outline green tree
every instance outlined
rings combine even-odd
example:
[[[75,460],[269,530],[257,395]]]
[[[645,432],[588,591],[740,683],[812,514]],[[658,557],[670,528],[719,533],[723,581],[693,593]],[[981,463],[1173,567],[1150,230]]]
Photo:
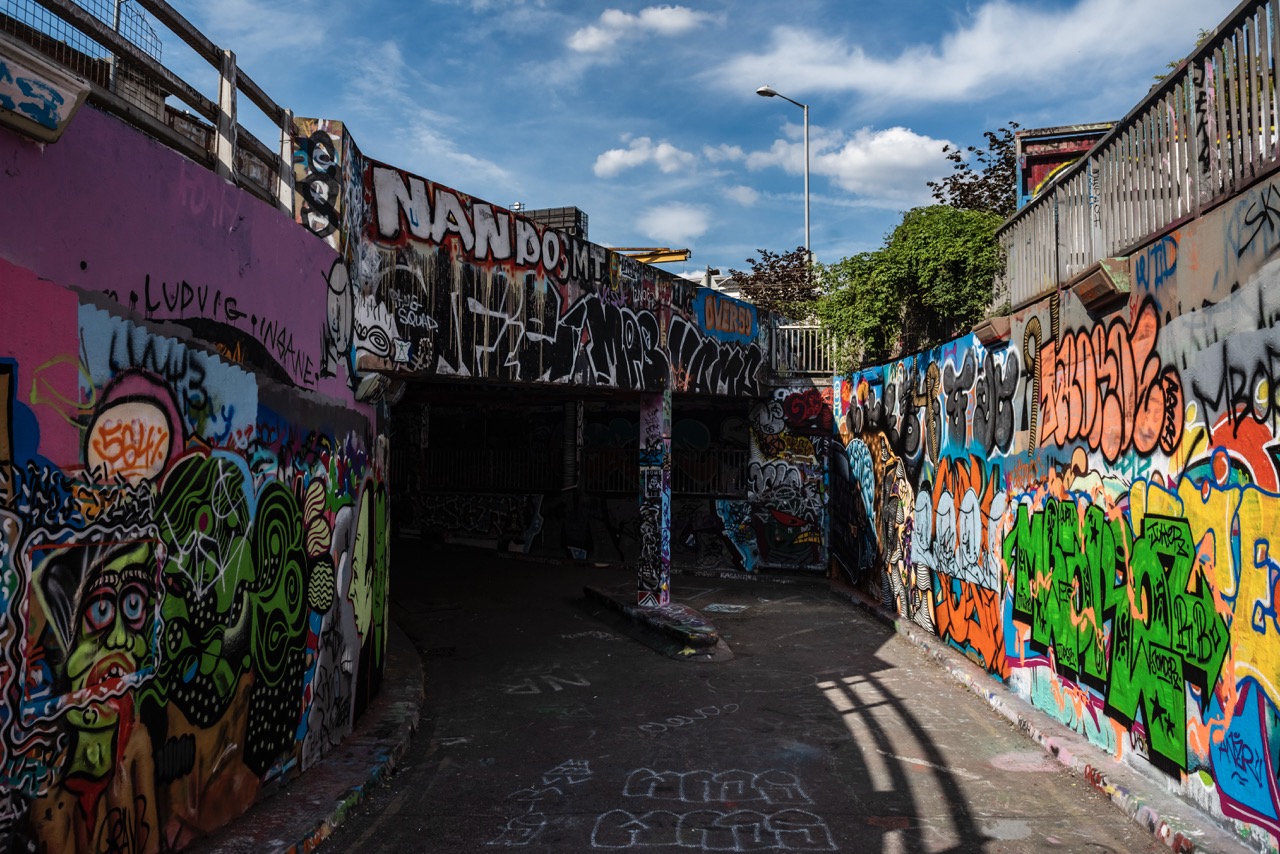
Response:
[[[749,273],[730,268],[730,277],[739,284],[743,299],[752,302],[758,308],[792,318],[799,318],[808,314],[808,307],[818,295],[818,282],[806,248],[800,246],[786,253],[776,253],[763,249],[758,249],[759,257],[745,259],[751,269]]]
[[[1005,218],[996,212],[940,205],[910,209],[879,250],[859,254],[820,269],[823,294],[814,307],[819,320],[844,343],[844,356],[853,363],[890,358],[936,345],[965,332],[988,311],[996,278],[1003,271],[1004,259],[994,234]]]
[[[964,151],[948,144],[942,150],[947,160],[952,163],[952,173],[939,181],[926,182],[938,204],[971,210],[990,211],[1006,219],[1016,211],[1018,194],[1017,188],[1016,132],[1020,124],[1012,121],[995,131],[984,131],[988,146],[984,149],[970,144]]]

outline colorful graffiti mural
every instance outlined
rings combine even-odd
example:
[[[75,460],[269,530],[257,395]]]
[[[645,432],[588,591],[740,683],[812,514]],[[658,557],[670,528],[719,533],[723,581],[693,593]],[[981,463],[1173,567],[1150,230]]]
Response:
[[[751,438],[748,483],[750,537],[734,537],[735,542],[743,545],[745,565],[784,568],[819,568],[826,564],[827,460],[832,432],[831,390],[811,387],[782,387],[775,389],[772,397],[756,402],[750,415]]]
[[[639,505],[640,523],[640,549],[637,562],[638,579],[637,590],[637,604],[644,606],[667,606],[670,602],[671,545],[670,539],[671,525],[672,408],[671,393],[668,389],[659,394],[646,395],[641,404],[639,461],[640,475]]]
[[[623,514],[635,527],[635,553],[626,554],[642,568],[641,601],[666,602],[671,551],[670,449],[672,393],[748,397],[766,395],[765,327],[753,306],[699,288],[658,269],[434,182],[362,157],[338,122],[299,120],[296,178],[313,181],[316,200],[303,199],[300,218],[344,253],[345,262],[330,272],[325,365],[345,362],[354,383],[367,372],[412,379],[455,378],[643,392],[646,424],[665,437],[636,444],[653,458],[633,458],[641,472],[639,515]],[[821,486],[830,431],[806,428],[804,455],[757,468],[757,493],[767,498],[768,510],[759,514],[732,502],[720,514],[724,536],[733,542],[737,565],[750,568],[769,564],[820,568],[824,560]],[[565,515],[563,542],[572,554],[588,557],[589,513],[577,497],[562,511],[558,494],[544,494],[543,513],[518,512],[524,520],[504,534],[430,525],[451,540],[489,540],[526,549],[544,517]],[[477,497],[450,495],[426,482],[419,507],[471,505]],[[665,416],[654,418],[656,400],[665,400]],[[792,489],[802,464],[806,487]]]
[[[386,452],[375,409],[355,401],[343,377],[321,371],[325,288],[334,289],[340,256],[313,235],[214,175],[89,108],[83,110],[49,155],[3,132],[0,149],[15,164],[7,188],[16,202],[0,212],[5,248],[0,275],[0,595],[0,851],[158,851],[179,849],[246,810],[266,787],[302,772],[347,734],[377,688],[386,646],[388,563]],[[77,235],[75,251],[50,250],[50,221]],[[104,230],[95,211],[106,204],[120,216],[119,228]],[[101,170],[102,145],[113,149],[113,170]]]
[[[45,199],[42,217],[0,209],[7,250],[0,272],[7,302],[0,320],[0,781],[0,849],[157,851],[178,848],[244,810],[265,786],[309,766],[341,739],[378,686],[387,632],[389,502],[384,418],[394,382],[431,379],[517,383],[570,397],[579,388],[627,394],[624,448],[636,466],[626,499],[569,493],[584,445],[582,415],[543,436],[546,452],[563,457],[566,495],[420,492],[408,503],[455,537],[525,551],[541,545],[587,559],[611,542],[622,560],[636,560],[641,603],[666,602],[673,560],[701,568],[823,569],[829,561],[890,610],[950,644],[1035,704],[1124,761],[1150,766],[1271,849],[1280,830],[1280,562],[1270,552],[1280,518],[1280,339],[1279,183],[1267,181],[1129,257],[1134,292],[1124,306],[1102,313],[1065,292],[1015,313],[1009,343],[988,346],[972,336],[819,386],[769,384],[761,316],[756,310],[454,190],[363,158],[339,122],[299,120],[295,137],[299,228],[220,181],[89,111],[57,146],[42,152],[0,136],[13,163],[13,198]],[[672,494],[686,422],[704,433],[740,432],[746,488],[724,489],[711,455],[685,473],[701,490]],[[55,220],[84,237],[76,253],[48,252],[36,224]],[[703,423],[678,411],[691,394],[737,409]],[[121,168],[101,176],[94,157],[101,139],[121,150]],[[417,404],[402,435],[429,438],[429,405]],[[144,193],[127,185],[130,169],[173,177]],[[122,230],[106,235],[91,213],[112,203]]]
[[[1151,766],[1172,778],[1183,794],[1237,825],[1259,850],[1274,850],[1280,827],[1280,642],[1280,566],[1270,551],[1280,520],[1276,362],[1280,264],[1271,259],[1280,218],[1266,214],[1273,188],[1264,184],[1214,214],[1159,239],[1128,259],[1135,287],[1127,305],[1099,316],[1067,292],[1014,314],[1009,343],[989,348],[970,335],[931,351],[834,380],[836,425],[842,450],[833,466],[833,556],[852,582],[957,648],[1027,699],[1124,761]]]
[[[49,850],[166,850],[182,846],[248,808],[264,783],[298,772],[349,731],[380,665],[386,630],[387,543],[381,469],[360,433],[301,429],[276,413],[243,369],[89,304],[68,318],[67,349],[81,353],[76,390],[63,388],[67,399],[77,399],[83,449],[78,461],[56,464],[44,455],[38,425],[52,407],[31,405],[43,373],[22,360],[4,363],[1,435],[4,631],[0,635],[4,705],[0,712],[1,838],[17,848],[26,841]],[[7,285],[25,278],[15,267],[0,270]],[[358,422],[339,410],[334,426]]]

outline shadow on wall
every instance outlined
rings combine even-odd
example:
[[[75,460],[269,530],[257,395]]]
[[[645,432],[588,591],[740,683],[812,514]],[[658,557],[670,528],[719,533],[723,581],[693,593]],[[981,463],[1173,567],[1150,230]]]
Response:
[[[843,454],[834,471],[833,544],[845,575],[889,609],[937,634],[1038,706],[1120,759],[1166,773],[1181,794],[1237,822],[1238,833],[1264,847],[1280,836],[1280,800],[1274,782],[1280,772],[1280,621],[1280,566],[1269,554],[1280,513],[1280,465],[1274,452],[1280,423],[1275,402],[1279,264],[1273,258],[1275,220],[1258,218],[1274,187],[1267,183],[1187,228],[1165,236],[1130,258],[1136,287],[1127,305],[1099,317],[1069,293],[1013,314],[1010,343],[990,350],[971,335],[925,353],[835,379],[836,418]],[[1178,258],[1219,259],[1183,267]]]

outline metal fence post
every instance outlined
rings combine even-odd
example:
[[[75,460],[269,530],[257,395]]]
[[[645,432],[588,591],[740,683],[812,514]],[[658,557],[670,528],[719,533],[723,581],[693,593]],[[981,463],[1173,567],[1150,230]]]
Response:
[[[277,193],[278,205],[282,212],[291,217],[294,216],[295,202],[294,198],[295,180],[293,166],[293,111],[284,108],[281,117],[281,136],[279,149]]]
[[[235,55],[231,50],[223,49],[220,66],[219,107],[215,145],[215,161],[218,174],[229,180],[234,180],[236,172],[235,157],[237,126],[236,106],[237,74]]]

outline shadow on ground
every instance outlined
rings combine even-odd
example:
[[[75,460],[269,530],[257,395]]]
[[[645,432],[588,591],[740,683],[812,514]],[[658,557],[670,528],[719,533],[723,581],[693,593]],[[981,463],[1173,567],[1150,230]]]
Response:
[[[673,656],[643,641],[643,629],[583,595],[583,588],[622,589],[635,580],[617,568],[519,560],[461,549],[400,544],[392,586],[393,616],[425,657],[426,697],[421,726],[396,775],[366,801],[322,849],[463,852],[513,847],[535,852],[619,850],[938,852],[965,851],[1165,851],[1158,843],[1040,750],[910,643],[830,593],[824,581],[789,583],[674,576],[672,600],[706,617],[733,654],[724,660]]]

